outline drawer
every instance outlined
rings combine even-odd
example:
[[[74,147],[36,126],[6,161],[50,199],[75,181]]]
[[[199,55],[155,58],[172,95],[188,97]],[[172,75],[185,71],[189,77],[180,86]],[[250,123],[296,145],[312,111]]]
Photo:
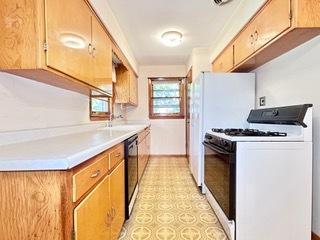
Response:
[[[113,169],[116,166],[124,159],[124,144],[120,144],[110,150],[109,153],[109,170]]]
[[[109,156],[108,152],[107,152],[95,157],[97,158],[93,163],[88,166],[85,167],[73,175],[73,202],[75,202],[82,196],[94,185],[105,175],[108,173],[109,165]]]

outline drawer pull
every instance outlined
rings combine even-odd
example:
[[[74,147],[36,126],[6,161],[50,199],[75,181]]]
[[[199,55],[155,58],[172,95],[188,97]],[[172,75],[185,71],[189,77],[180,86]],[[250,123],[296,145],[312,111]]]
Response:
[[[99,176],[100,174],[100,170],[98,170],[93,173],[92,174],[90,177],[93,178],[95,178]]]
[[[120,157],[121,155],[121,153],[118,153],[114,156],[116,157]]]

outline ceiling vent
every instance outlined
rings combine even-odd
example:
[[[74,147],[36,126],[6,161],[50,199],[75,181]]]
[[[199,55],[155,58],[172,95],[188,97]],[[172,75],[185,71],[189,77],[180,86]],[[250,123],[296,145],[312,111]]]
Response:
[[[232,0],[213,0],[214,3],[220,6],[227,3],[231,1]]]

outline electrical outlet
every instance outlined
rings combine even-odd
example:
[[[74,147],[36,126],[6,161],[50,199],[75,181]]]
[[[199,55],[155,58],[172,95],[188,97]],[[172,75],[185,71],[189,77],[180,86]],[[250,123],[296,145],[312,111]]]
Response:
[[[259,100],[259,105],[261,106],[265,106],[266,104],[266,97],[264,96],[262,97],[260,97]]]

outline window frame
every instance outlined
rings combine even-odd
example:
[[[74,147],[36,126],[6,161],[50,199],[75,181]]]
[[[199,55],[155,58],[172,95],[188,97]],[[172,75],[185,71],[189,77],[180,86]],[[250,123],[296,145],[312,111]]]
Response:
[[[113,98],[108,95],[96,95],[90,94],[89,109],[90,120],[93,121],[101,121],[108,120],[113,111],[112,106],[113,108]],[[93,112],[92,109],[92,99],[94,98],[108,98],[108,112]]]
[[[148,80],[148,91],[149,111],[149,118],[152,119],[185,119],[185,77],[149,77]],[[176,98],[180,98],[180,111],[178,114],[172,113],[165,113],[167,114],[161,113],[163,114],[155,113],[153,111],[153,93],[152,82],[154,82],[155,81],[179,81],[180,83],[180,91],[179,89],[180,95],[181,96]]]

